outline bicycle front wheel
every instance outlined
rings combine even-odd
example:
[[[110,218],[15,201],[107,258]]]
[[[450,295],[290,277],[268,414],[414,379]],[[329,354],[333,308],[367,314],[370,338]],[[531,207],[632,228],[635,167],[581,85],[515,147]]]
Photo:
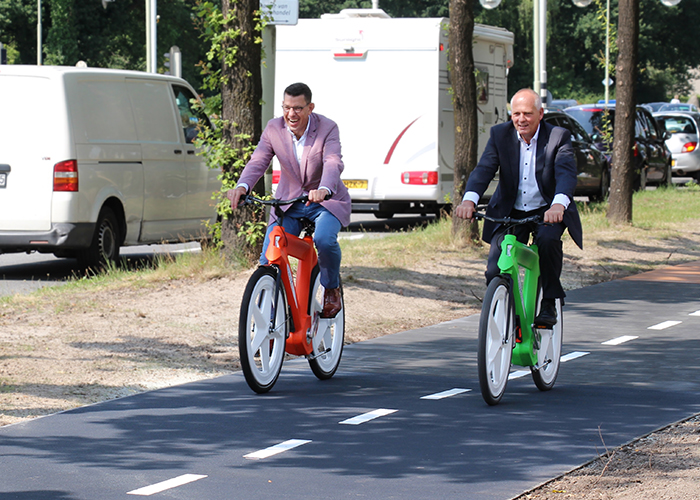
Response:
[[[483,302],[479,325],[478,348],[477,358],[479,380],[482,396],[489,405],[496,405],[501,399],[505,391],[510,369],[515,331],[515,315],[508,280],[501,276],[497,276],[492,280],[487,288]]]
[[[535,334],[540,336],[539,341],[539,349],[537,349],[537,366],[531,368],[532,377],[536,386],[542,391],[547,391],[552,389],[555,383],[559,370],[563,338],[563,319],[561,303],[561,299],[556,299],[555,303],[557,314],[557,323],[550,329],[536,329]],[[539,314],[539,305],[542,295],[540,289],[537,312]]]
[[[334,318],[320,318],[320,314],[323,307],[323,299],[324,289],[320,283],[320,272],[318,265],[312,270],[311,281],[312,285],[310,293],[309,311],[312,321],[312,331],[311,331],[313,347],[312,353],[309,359],[309,364],[314,374],[321,380],[330,379],[335,373],[340,363],[343,348],[345,327],[344,302],[342,283],[340,283],[341,303],[341,309]]]
[[[285,295],[281,286],[277,293],[277,298],[275,302],[276,278],[276,269],[269,267],[259,267],[251,277],[246,287],[242,302],[239,321],[239,349],[241,365],[246,381],[252,390],[258,393],[266,393],[273,387],[280,373],[285,353],[285,344],[288,333],[288,324],[286,320],[286,306]]]

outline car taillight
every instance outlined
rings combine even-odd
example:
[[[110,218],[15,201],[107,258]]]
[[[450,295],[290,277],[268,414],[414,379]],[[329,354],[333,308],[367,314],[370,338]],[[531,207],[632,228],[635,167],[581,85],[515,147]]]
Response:
[[[682,148],[682,153],[686,153],[691,152],[695,150],[697,146],[697,142],[689,142],[685,144],[684,144]]]
[[[435,171],[413,171],[409,172],[402,172],[401,177],[402,183],[406,184],[417,185],[436,185],[438,182],[438,173]]]
[[[281,172],[278,170],[273,170],[272,175],[272,184],[279,184]]]
[[[78,192],[78,166],[76,160],[65,160],[54,165],[54,172],[53,191],[66,192]]]

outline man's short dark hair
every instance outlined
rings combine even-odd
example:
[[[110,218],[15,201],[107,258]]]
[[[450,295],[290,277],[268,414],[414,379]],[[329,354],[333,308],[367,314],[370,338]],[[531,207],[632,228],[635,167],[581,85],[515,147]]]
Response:
[[[284,94],[294,97],[298,96],[303,95],[307,104],[311,102],[312,98],[312,93],[309,87],[303,83],[299,82],[290,85],[285,89]]]

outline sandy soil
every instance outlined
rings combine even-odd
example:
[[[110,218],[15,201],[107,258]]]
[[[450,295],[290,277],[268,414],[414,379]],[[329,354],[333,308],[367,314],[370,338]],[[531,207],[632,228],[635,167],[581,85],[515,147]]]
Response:
[[[238,369],[237,322],[242,292],[251,270],[232,276],[208,280],[196,276],[144,284],[119,283],[105,289],[68,293],[51,293],[40,299],[28,296],[17,297],[11,304],[0,304],[0,426],[91,403],[153,389],[228,373]],[[461,251],[442,250],[428,261],[404,268],[345,264],[342,270],[346,302],[346,339],[354,342],[389,333],[424,326],[477,313],[484,290],[483,273],[485,250],[466,259]],[[521,497],[525,499],[574,498],[582,499],[697,498],[700,463],[700,423],[696,417],[618,449],[582,468]],[[566,260],[563,280],[567,290],[670,264],[700,259],[700,232],[676,227],[667,237],[651,241],[634,241],[618,231],[601,231],[587,241],[585,253],[565,241]]]

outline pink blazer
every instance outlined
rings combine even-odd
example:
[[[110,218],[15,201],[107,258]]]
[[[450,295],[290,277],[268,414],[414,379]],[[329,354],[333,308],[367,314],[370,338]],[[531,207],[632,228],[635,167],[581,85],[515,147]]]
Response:
[[[309,117],[310,123],[300,166],[297,160],[291,135],[282,116],[269,121],[251,158],[242,173],[239,182],[252,186],[264,175],[273,157],[277,156],[281,166],[281,175],[275,196],[280,199],[291,199],[324,185],[333,191],[331,198],[321,203],[346,227],[350,222],[351,206],[351,198],[340,177],[344,167],[342,159],[338,128],[335,122],[319,114],[311,113]]]

